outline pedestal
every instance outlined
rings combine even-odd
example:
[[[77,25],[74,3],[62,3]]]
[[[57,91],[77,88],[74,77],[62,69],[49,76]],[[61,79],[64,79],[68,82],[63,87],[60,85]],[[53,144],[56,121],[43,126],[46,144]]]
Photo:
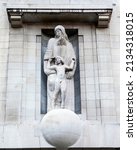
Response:
[[[79,138],[81,134],[81,121],[78,115],[77,115],[73,112],[69,110],[65,109],[54,109],[46,114],[43,118],[41,122],[41,130],[44,137],[47,142],[52,145],[56,147],[57,149],[58,150],[65,150],[70,146],[71,146],[76,143],[76,142]]]

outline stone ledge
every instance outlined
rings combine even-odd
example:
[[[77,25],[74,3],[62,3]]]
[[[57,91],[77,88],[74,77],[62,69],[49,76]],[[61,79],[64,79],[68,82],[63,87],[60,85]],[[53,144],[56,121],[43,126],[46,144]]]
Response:
[[[52,22],[62,23],[60,22],[70,23],[70,22],[74,24],[75,23],[95,24],[96,24],[97,27],[100,27],[107,28],[110,21],[112,12],[112,9],[82,9],[59,9],[39,9],[15,8],[7,8],[7,12],[9,21],[11,23],[11,27],[16,28],[22,27],[25,23],[29,24],[42,23],[49,23],[47,22],[54,23]]]

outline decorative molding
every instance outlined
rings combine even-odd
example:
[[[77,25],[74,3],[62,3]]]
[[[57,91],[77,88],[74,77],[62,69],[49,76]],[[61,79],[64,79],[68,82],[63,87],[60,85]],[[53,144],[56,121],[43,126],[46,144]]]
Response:
[[[111,18],[112,10],[112,9],[72,9],[40,9],[14,8],[7,8],[7,12],[9,21],[11,23],[11,27],[16,28],[22,27],[25,23],[33,24],[38,23],[44,23],[51,22],[49,23],[58,22],[77,23],[96,24],[98,28],[99,27],[108,27]]]
[[[111,15],[110,13],[102,13],[104,14],[98,13],[98,22],[97,27],[104,28],[108,27],[110,21]]]

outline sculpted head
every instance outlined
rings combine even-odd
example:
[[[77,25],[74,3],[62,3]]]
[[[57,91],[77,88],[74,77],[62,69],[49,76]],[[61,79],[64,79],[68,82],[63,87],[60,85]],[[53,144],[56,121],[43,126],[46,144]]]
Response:
[[[56,26],[54,30],[55,32],[55,37],[58,38],[62,36],[67,40],[68,40],[68,37],[65,31],[65,28],[61,25],[57,25],[59,26]]]
[[[55,58],[55,64],[57,65],[61,63],[63,66],[64,62],[64,61],[62,57],[58,56]]]

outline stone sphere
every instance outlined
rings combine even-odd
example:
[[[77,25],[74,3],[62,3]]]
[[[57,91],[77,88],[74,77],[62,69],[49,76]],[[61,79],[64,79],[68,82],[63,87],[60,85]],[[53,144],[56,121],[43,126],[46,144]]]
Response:
[[[74,144],[79,138],[81,134],[81,121],[79,117],[73,112],[69,110],[65,109],[54,109],[46,114],[43,118],[41,122],[41,130],[44,137],[47,142],[52,145],[56,147],[64,148],[62,147],[68,147]]]

